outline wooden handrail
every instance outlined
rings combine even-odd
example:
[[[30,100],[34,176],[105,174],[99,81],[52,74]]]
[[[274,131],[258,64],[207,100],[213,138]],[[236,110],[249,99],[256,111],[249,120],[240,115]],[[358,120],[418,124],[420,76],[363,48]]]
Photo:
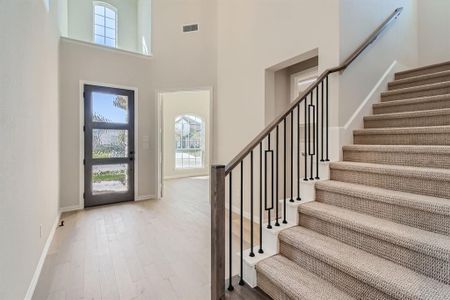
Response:
[[[399,7],[367,38],[344,62],[337,67],[325,70],[314,83],[313,83],[293,101],[287,109],[277,117],[259,134],[237,155],[225,166],[225,175],[229,174],[249,153],[271,133],[273,129],[285,119],[305,98],[309,94],[326,78],[331,74],[336,72],[343,71],[371,44],[373,43],[388,26],[392,22],[401,14],[403,7]]]

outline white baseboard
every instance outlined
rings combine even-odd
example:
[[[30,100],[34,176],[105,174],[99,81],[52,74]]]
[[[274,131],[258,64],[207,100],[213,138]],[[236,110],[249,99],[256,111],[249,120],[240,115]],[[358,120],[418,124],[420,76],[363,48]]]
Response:
[[[74,211],[81,210],[84,208],[79,205],[76,205],[72,206],[64,207],[60,208],[59,212],[62,213]]]
[[[154,195],[140,195],[142,196],[137,196],[135,197],[135,201],[141,201],[154,199],[157,197]]]
[[[207,172],[199,172],[201,173],[185,174],[169,176],[165,176],[164,179],[165,180],[179,179],[183,178],[198,177],[209,176],[209,173]]]
[[[58,226],[61,215],[58,213],[55,221],[52,227],[44,247],[41,254],[39,261],[34,273],[28,289],[26,295],[24,299],[27,300],[31,300],[38,282],[47,254],[54,237],[57,226]]]

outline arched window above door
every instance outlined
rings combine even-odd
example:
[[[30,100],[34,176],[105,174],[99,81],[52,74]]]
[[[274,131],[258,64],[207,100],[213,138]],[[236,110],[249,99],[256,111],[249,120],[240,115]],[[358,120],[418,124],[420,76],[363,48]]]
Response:
[[[102,2],[94,2],[94,26],[93,30],[94,34],[94,43],[115,48],[117,47],[117,36],[118,18],[117,9],[113,6],[109,4]]]

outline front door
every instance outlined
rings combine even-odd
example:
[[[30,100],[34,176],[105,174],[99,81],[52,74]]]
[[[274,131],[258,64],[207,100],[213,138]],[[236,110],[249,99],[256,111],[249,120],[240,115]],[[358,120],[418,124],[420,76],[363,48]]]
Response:
[[[84,85],[84,121],[84,138],[85,152],[84,165],[85,191],[84,195],[86,207],[134,200],[134,91],[100,86]]]

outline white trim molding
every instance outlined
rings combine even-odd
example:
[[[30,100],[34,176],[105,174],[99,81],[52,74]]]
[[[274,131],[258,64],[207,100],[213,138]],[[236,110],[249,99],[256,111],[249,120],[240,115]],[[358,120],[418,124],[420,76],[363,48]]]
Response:
[[[62,213],[81,210],[83,209],[83,206],[77,205],[73,205],[75,206],[69,206],[61,208],[60,208],[59,212]]]
[[[156,199],[156,196],[154,195],[139,195],[141,196],[136,196],[135,199],[136,203],[138,201],[151,200]]]
[[[39,260],[32,278],[28,289],[24,299],[27,300],[31,300],[33,296],[36,287],[46,258],[51,244],[53,240],[61,215],[62,214],[58,213],[47,239],[43,249]]]

